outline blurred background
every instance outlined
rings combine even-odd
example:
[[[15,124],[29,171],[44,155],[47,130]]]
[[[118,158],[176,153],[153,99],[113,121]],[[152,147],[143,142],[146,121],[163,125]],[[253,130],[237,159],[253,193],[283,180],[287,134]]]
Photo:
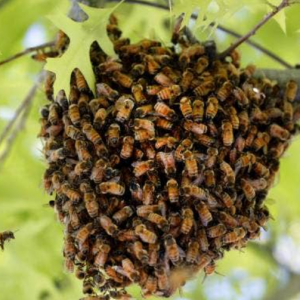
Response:
[[[41,150],[42,146],[41,141],[36,137],[39,131],[39,110],[46,102],[42,87],[39,86],[23,130],[16,130],[16,138],[11,148],[9,138],[0,144],[0,156],[6,155],[5,160],[0,158],[0,231],[9,230],[15,231],[16,239],[7,244],[4,252],[0,251],[0,300],[64,300],[79,299],[81,295],[81,283],[73,278],[73,274],[66,274],[63,269],[62,248],[63,228],[57,221],[51,208],[46,205],[51,198],[42,190],[42,176],[45,166]],[[273,218],[257,242],[250,243],[246,249],[226,253],[225,258],[218,263],[217,273],[203,280],[203,274],[186,284],[181,294],[177,294],[172,298],[178,300],[200,299],[217,300],[254,300],[265,299],[269,300],[300,299],[300,203],[300,140],[296,137],[282,161],[280,172],[276,184],[268,196],[268,202]],[[67,7],[69,3],[65,0],[0,0],[0,61],[26,48],[34,46],[53,40],[57,29],[48,21],[47,16]],[[0,67],[0,133],[8,122],[14,118],[16,109],[24,99],[44,64],[32,60],[30,54]],[[252,39],[293,65],[300,63],[300,4],[287,9],[281,20],[270,20]],[[166,39],[168,35],[168,12],[160,9],[138,5],[124,4],[116,12],[125,35],[130,37],[134,41],[146,37]],[[253,27],[262,17],[266,8],[254,1],[248,5],[220,21],[221,25],[243,34]],[[257,67],[272,68],[282,68],[278,63],[248,45],[242,45],[240,49],[242,56],[242,66],[253,62]],[[220,51],[226,48],[235,38],[218,29],[213,32],[196,32],[200,39],[215,39]],[[137,299],[141,299],[138,288],[132,288],[132,293]],[[152,1],[162,5],[168,1]],[[16,127],[24,125],[16,122]],[[217,11],[219,7],[211,6]]]

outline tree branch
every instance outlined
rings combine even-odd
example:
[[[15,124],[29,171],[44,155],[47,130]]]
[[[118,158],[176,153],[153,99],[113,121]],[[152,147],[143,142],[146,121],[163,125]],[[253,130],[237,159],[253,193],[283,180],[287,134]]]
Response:
[[[2,61],[0,61],[0,66],[10,62],[14,60],[32,52],[33,52],[49,47],[53,47],[55,43],[55,41],[51,41],[34,47],[30,47],[8,58]]]
[[[289,0],[282,0],[282,1],[279,5],[274,7],[272,11],[265,15],[263,19],[252,29],[246,34],[240,38],[227,49],[220,54],[219,58],[224,58],[228,55],[235,49],[250,38],[250,37],[254,35],[258,29],[259,29],[278,13],[285,8],[290,5],[290,4]]]

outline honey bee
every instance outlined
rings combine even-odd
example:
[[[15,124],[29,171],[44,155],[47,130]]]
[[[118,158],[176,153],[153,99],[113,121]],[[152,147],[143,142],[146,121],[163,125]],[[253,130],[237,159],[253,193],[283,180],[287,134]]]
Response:
[[[200,97],[208,95],[210,92],[214,90],[215,86],[214,82],[212,81],[206,81],[204,82],[199,84],[193,91],[196,96],[200,96]]]
[[[105,160],[101,159],[99,159],[94,165],[91,172],[90,179],[94,181],[97,185],[97,183],[101,183],[104,177],[105,171],[107,167],[107,163]]]
[[[86,135],[87,139],[91,141],[94,145],[102,143],[102,139],[100,135],[98,133],[93,127],[91,124],[86,123],[82,128],[83,133]]]
[[[148,104],[148,105],[141,106],[136,109],[135,113],[135,117],[140,118],[142,118],[148,115],[150,115],[154,113],[152,104]]]
[[[208,147],[210,147],[214,142],[215,144],[215,139],[212,137],[208,135],[203,134],[201,135],[196,135],[195,137],[197,141],[198,142],[202,145]]]
[[[198,263],[198,267],[199,269],[203,269],[208,266],[211,262],[212,261],[212,257],[208,254],[206,253],[199,255]]]
[[[174,153],[172,152],[167,153],[165,152],[158,152],[156,156],[157,161],[159,161],[164,167],[164,172],[168,175],[175,174],[176,172],[176,166],[175,162]]]
[[[188,119],[192,118],[193,109],[191,104],[191,100],[187,97],[182,97],[180,101],[180,108],[181,112],[184,117],[184,118]]]
[[[255,189],[252,186],[247,180],[243,179],[241,179],[241,187],[247,200],[250,201],[254,199],[256,195]]]
[[[145,64],[139,63],[136,64],[135,63],[131,69],[130,73],[132,77],[137,78],[141,76],[145,73]]]
[[[206,168],[213,168],[215,166],[217,159],[218,154],[218,150],[217,148],[209,147],[207,150],[207,159],[205,163]]]
[[[138,105],[145,103],[147,101],[146,97],[143,92],[143,86],[140,84],[135,84],[133,85],[131,90],[135,100]]]
[[[160,72],[155,75],[154,80],[161,85],[165,87],[168,87],[174,84],[174,83],[168,76],[161,72]]]
[[[218,111],[219,103],[218,104],[218,99],[214,97],[209,97],[207,101],[207,105],[205,114],[206,118],[212,120],[217,115]]]
[[[173,264],[174,264],[178,263],[180,259],[180,255],[178,246],[176,241],[173,237],[172,235],[168,234],[165,238],[164,243],[167,257],[170,259]]]
[[[154,184],[150,181],[147,180],[144,185],[143,188],[143,202],[145,205],[149,205],[153,203],[154,201],[155,192],[155,188]]]
[[[139,143],[143,143],[150,140],[153,140],[155,136],[148,131],[149,130],[143,129],[135,129],[134,134],[134,138],[135,140],[141,142]]]
[[[203,174],[204,174],[204,178],[206,186],[209,187],[214,187],[216,184],[215,174],[213,170],[205,170]]]
[[[193,132],[194,134],[198,134],[199,135],[203,134],[207,132],[207,126],[203,124],[196,123],[189,120],[188,120],[184,122],[184,126],[183,124],[185,130]]]
[[[156,114],[167,119],[167,120],[171,120],[174,119],[175,113],[176,112],[172,109],[166,104],[162,102],[157,102],[154,107]]]
[[[142,205],[137,207],[137,215],[144,218],[147,218],[148,215],[153,212],[158,212],[159,210],[159,206],[157,205]]]
[[[157,95],[163,88],[162,86],[158,85],[149,85],[146,87],[146,91],[148,95],[153,96]]]
[[[236,168],[242,168],[249,167],[249,171],[251,167],[256,161],[256,156],[254,154],[247,152],[247,153],[239,157],[235,165]]]
[[[112,101],[116,99],[119,95],[118,91],[115,90],[111,88],[108,84],[104,83],[98,83],[96,86],[98,97],[104,96],[105,97],[109,100]]]
[[[94,264],[95,266],[99,268],[103,268],[105,265],[108,259],[108,256],[111,250],[111,246],[109,244],[103,243],[105,244],[101,244],[99,251],[95,257]]]
[[[233,132],[233,128],[231,122],[227,121],[223,121],[222,124],[222,138],[224,146],[228,147],[232,145],[234,138]]]
[[[242,111],[238,114],[239,122],[239,128],[243,133],[247,132],[249,127],[250,121],[247,111],[244,110]]]
[[[77,176],[81,176],[89,173],[92,167],[92,163],[89,161],[83,161],[79,162],[75,165],[74,172]]]
[[[154,168],[154,164],[153,160],[149,160],[145,161],[138,161],[133,163],[132,165],[134,168],[133,172],[136,177],[139,177],[143,175]]]
[[[172,100],[176,98],[176,97],[180,95],[181,91],[181,87],[178,85],[172,85],[168,87],[166,87],[164,88],[157,93],[157,95],[159,100]]]
[[[130,136],[125,136],[123,139],[123,143],[122,148],[120,153],[120,157],[124,159],[127,159],[131,157],[133,152],[134,146],[134,138]]]
[[[239,87],[235,87],[232,92],[234,96],[237,101],[238,104],[242,107],[248,106],[249,102],[249,100],[246,95],[244,91],[240,88]]]
[[[168,197],[171,203],[175,203],[179,201],[179,192],[178,183],[175,179],[171,178],[173,179],[168,180],[167,185],[166,183],[168,193]]]
[[[260,179],[247,180],[249,184],[253,187],[255,191],[262,191],[266,189],[268,185],[268,183],[266,179],[264,178],[258,178]]]
[[[203,200],[207,200],[207,195],[205,191],[201,188],[196,185],[190,184],[188,185],[183,185],[183,189],[182,187],[185,196],[189,197],[193,197],[197,199]]]
[[[232,232],[229,232],[224,235],[223,239],[223,243],[225,244],[234,243],[245,237],[246,233],[246,231],[241,227],[236,227],[238,228],[234,228]]]
[[[191,83],[194,78],[194,74],[193,74],[192,70],[188,69],[183,72],[182,77],[180,82],[180,86],[181,86],[183,92],[185,92],[189,90]]]
[[[232,168],[227,162],[223,161],[222,163],[221,161],[220,167],[221,171],[225,174],[225,179],[228,183],[233,184],[235,183],[235,174]]]
[[[157,291],[158,285],[157,278],[154,276],[148,276],[147,280],[144,286],[142,291],[143,295],[143,297],[147,297],[153,295]]]
[[[76,69],[75,72],[76,85],[79,91],[82,92],[87,92],[88,90],[88,86],[86,81],[83,75],[79,69]]]
[[[112,221],[108,216],[102,214],[99,218],[98,217],[101,226],[105,231],[108,235],[112,236],[116,236],[118,233],[118,228]]]
[[[58,148],[60,149],[52,150],[50,153],[49,158],[48,156],[49,161],[53,162],[57,162],[58,160],[62,160],[66,158],[67,157],[69,153],[67,149],[63,148]]]
[[[156,213],[152,212],[147,216],[147,220],[152,223],[156,224],[158,228],[165,232],[169,230],[169,225],[167,220],[162,216]]]
[[[225,226],[223,224],[220,224],[216,225],[207,229],[207,233],[208,237],[212,238],[216,238],[224,235],[226,232],[227,231]]]
[[[290,80],[286,85],[286,88],[284,96],[285,99],[292,102],[295,100],[297,93],[298,88],[297,84],[294,80]]]
[[[229,81],[225,81],[217,92],[217,96],[219,100],[223,102],[224,101],[230,96],[233,90],[233,86],[231,82]]]
[[[206,232],[205,229],[201,229],[198,231],[197,240],[198,240],[201,251],[204,252],[208,251],[209,247],[209,245]]]
[[[93,228],[93,224],[91,223],[89,223],[79,229],[76,235],[76,239],[80,246],[81,245],[89,238],[89,237],[92,233]]]
[[[123,87],[127,88],[131,88],[133,81],[131,77],[119,71],[114,71],[112,75],[112,77],[117,83]]]
[[[190,150],[186,150],[183,154],[184,157],[185,167],[188,173],[188,176],[191,178],[197,177],[198,173],[198,167],[197,162],[194,155],[193,154]]]
[[[178,83],[180,81],[181,75],[180,77],[180,72],[167,66],[162,69],[162,72],[170,78],[171,78],[173,82]]]
[[[203,120],[204,110],[204,102],[201,100],[197,99],[193,102],[192,106],[193,106],[192,116],[195,123],[196,122],[197,123],[202,121]]]
[[[187,150],[190,150],[192,148],[193,144],[193,142],[189,139],[183,139],[181,143],[176,149],[174,154],[176,162],[177,161],[183,161],[184,155],[183,157],[183,153]]]
[[[194,215],[193,210],[187,207],[184,207],[182,210],[182,219],[183,219],[181,224],[181,228],[180,230],[182,234],[189,234],[194,224]]]
[[[270,148],[269,151],[270,156],[274,158],[280,158],[284,152],[287,146],[287,144],[285,143],[280,142],[276,143],[276,145]]]
[[[81,197],[80,193],[73,189],[71,187],[68,183],[63,183],[62,186],[62,191],[72,202],[77,203],[81,198]]]
[[[171,149],[175,147],[177,142],[177,139],[171,136],[167,136],[167,135],[163,137],[157,137],[156,139],[155,148],[158,149],[165,147]],[[154,152],[154,157],[151,156],[153,159],[155,156],[155,149]]]
[[[80,140],[76,140],[75,145],[76,152],[80,161],[86,161],[84,162],[91,161],[92,157],[88,150],[88,144],[84,141]]]
[[[146,67],[149,74],[153,75],[157,73],[161,68],[161,65],[155,60],[153,56],[149,55],[146,55],[145,57]]]
[[[259,162],[255,162],[254,166],[253,164],[253,169],[256,174],[261,177],[265,177],[268,178],[270,174],[270,172],[268,168],[263,164]]]
[[[154,123],[150,120],[146,119],[142,119],[136,118],[134,121],[134,128],[137,129],[142,129],[146,130],[149,134],[149,135],[154,137],[155,135],[155,128]]]
[[[106,182],[104,182],[100,183],[99,186],[100,192],[103,194],[109,194],[113,195],[120,196],[124,195],[125,191],[125,187],[117,182],[113,180]]]
[[[67,273],[73,273],[74,271],[74,263],[71,259],[67,258],[65,258],[64,263],[64,268]]]
[[[135,241],[132,246],[132,249],[134,254],[136,258],[142,262],[142,264],[148,264],[149,260],[148,252],[143,248],[143,244],[139,241]]]
[[[9,242],[11,239],[15,239],[14,233],[11,231],[3,231],[5,232],[0,232],[0,246],[3,251],[4,249],[5,242]]]
[[[170,121],[163,118],[158,118],[156,122],[156,126],[159,128],[161,128],[165,130],[171,130],[173,126],[173,123]]]
[[[115,282],[121,284],[124,282],[124,277],[120,274],[118,274],[112,266],[107,265],[105,268],[105,272],[107,276],[113,280],[113,282]]]
[[[169,275],[168,277],[167,270],[162,266],[157,266],[155,270],[155,274],[158,279],[158,289],[164,291],[162,290],[167,290],[170,286]]]
[[[289,131],[280,126],[280,125],[274,123],[272,124],[271,124],[269,128],[269,132],[272,137],[280,139],[281,141],[285,141],[289,139],[290,135]]]
[[[254,125],[253,125],[249,127],[249,131],[245,141],[245,146],[247,147],[251,147],[252,144],[257,134],[258,130],[258,128]]]
[[[93,218],[97,217],[98,213],[99,207],[98,203],[96,199],[96,195],[93,191],[89,191],[85,193],[84,194],[84,200],[85,206],[90,217]]]
[[[69,108],[68,114],[72,123],[76,126],[78,126],[80,123],[81,119],[78,105],[76,104],[71,104]]]
[[[195,206],[195,207],[198,212],[200,219],[203,225],[203,226],[207,227],[208,225],[213,219],[212,215],[207,205],[200,201]]]
[[[117,239],[122,242],[129,241],[136,241],[137,239],[137,235],[136,235],[134,230],[130,229],[126,230],[122,230],[118,232]]]
[[[133,215],[133,211],[131,207],[129,206],[125,206],[120,210],[115,213],[112,217],[118,225],[119,224],[120,224]]]
[[[120,126],[116,123],[114,123],[110,125],[107,131],[107,136],[108,144],[113,147],[116,147],[118,145],[120,136]]]
[[[239,223],[238,223],[237,219],[236,219],[229,214],[225,212],[220,212],[220,221],[222,222],[228,227],[234,228],[238,226]]]
[[[179,64],[183,67],[187,66],[191,61],[191,59],[192,59],[198,56],[198,57],[204,54],[205,52],[205,47],[199,44],[195,44],[188,47],[183,50],[179,57]]]
[[[111,73],[115,71],[119,71],[122,70],[123,66],[122,64],[114,60],[109,59],[109,60],[106,61],[100,64],[99,67],[100,71],[104,73]]]
[[[195,70],[197,74],[201,74],[205,71],[209,64],[209,62],[208,57],[204,56],[201,56],[197,61],[195,65],[194,71]]]
[[[187,263],[193,264],[196,263],[199,256],[200,246],[199,242],[198,242],[194,240],[189,243],[187,251],[186,258]]]
[[[148,248],[148,252],[149,260],[148,262],[149,266],[153,266],[157,265],[157,263],[159,256],[160,244],[158,243],[151,243],[153,244],[149,244]]]
[[[53,125],[57,125],[59,123],[60,115],[60,106],[56,103],[52,103],[49,107],[48,121]]]
[[[135,233],[143,242],[151,244],[155,244],[157,240],[158,237],[157,236],[155,233],[147,229],[147,227],[143,224],[141,224],[135,227]]]

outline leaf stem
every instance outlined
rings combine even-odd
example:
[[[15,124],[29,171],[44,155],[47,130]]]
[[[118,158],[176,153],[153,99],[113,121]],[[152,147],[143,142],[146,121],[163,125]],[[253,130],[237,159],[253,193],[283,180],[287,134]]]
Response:
[[[55,42],[56,41],[51,41],[37,46],[31,47],[28,48],[2,61],[0,61],[0,66],[10,62],[23,56],[32,52],[34,52],[45,48],[54,46]]]
[[[282,1],[279,5],[274,7],[271,12],[270,12],[264,16],[262,20],[257,23],[250,31],[243,36],[242,36],[234,43],[219,55],[221,59],[226,57],[229,54],[235,49],[243,43],[247,41],[250,37],[254,35],[258,29],[259,29],[278,13],[285,8],[290,5],[290,1],[288,0],[282,0]]]

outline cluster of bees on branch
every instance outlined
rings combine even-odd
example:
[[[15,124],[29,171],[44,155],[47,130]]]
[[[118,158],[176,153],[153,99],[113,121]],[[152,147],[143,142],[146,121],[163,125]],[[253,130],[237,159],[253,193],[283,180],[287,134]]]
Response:
[[[236,50],[222,62],[216,58],[216,48],[213,42],[200,43],[185,30],[174,29],[171,47],[163,47],[159,41],[145,39],[132,45],[128,38],[122,38],[116,20],[112,17],[107,29],[119,59],[108,58],[96,43],[91,50],[91,60],[96,79],[96,95],[92,94],[80,70],[75,70],[72,76],[70,94],[66,96],[62,90],[55,98],[53,94],[53,76],[49,75],[46,81],[46,94],[50,102],[41,111],[41,130],[39,136],[44,139],[44,152],[48,165],[44,178],[45,191],[56,196],[49,204],[55,209],[59,220],[65,226],[64,253],[66,269],[83,281],[84,300],[131,299],[125,288],[134,283],[141,287],[143,297],[156,296],[169,297],[190,278],[203,270],[206,275],[214,273],[217,260],[223,257],[224,251],[243,248],[249,240],[258,238],[271,215],[263,202],[279,168],[279,159],[287,148],[293,134],[297,132],[295,121],[300,115],[294,113],[294,101],[297,91],[297,84],[291,80],[283,90],[266,78],[259,80],[253,78],[254,65],[240,69],[240,58]]]

